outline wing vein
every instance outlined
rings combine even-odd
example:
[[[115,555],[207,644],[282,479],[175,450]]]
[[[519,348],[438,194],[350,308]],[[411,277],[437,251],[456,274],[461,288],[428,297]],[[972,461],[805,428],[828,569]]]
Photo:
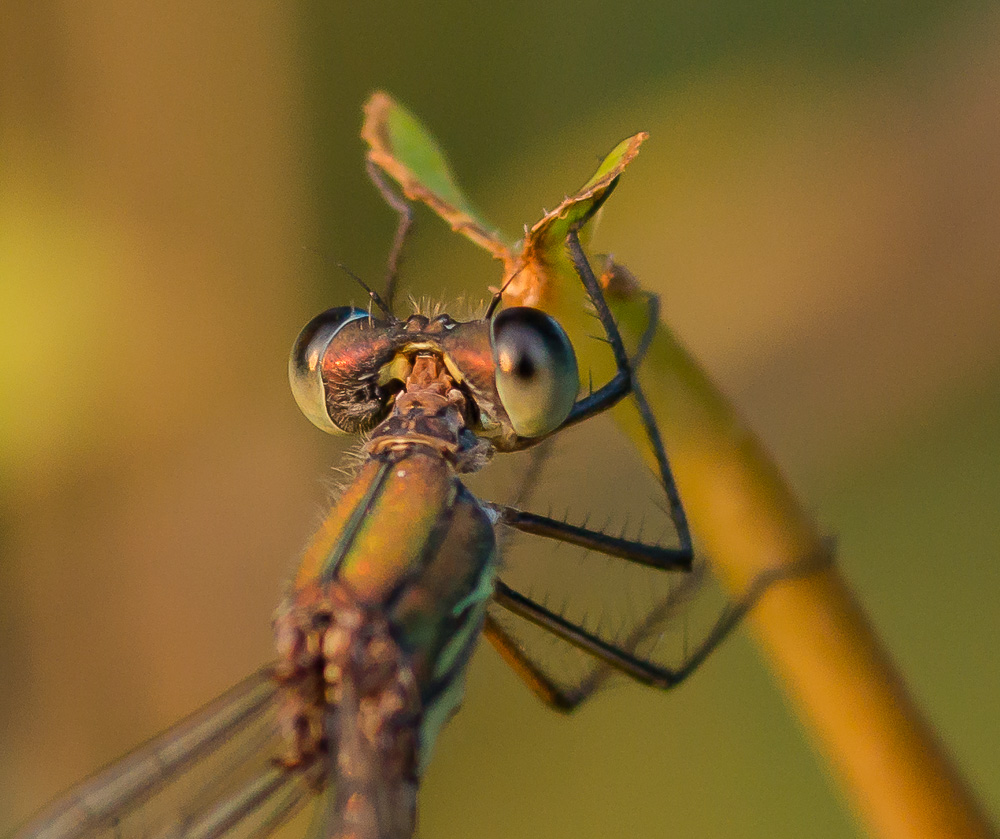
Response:
[[[39,814],[14,835],[13,839],[76,839],[113,821],[148,798],[179,775],[192,762],[210,753],[253,720],[271,704],[276,692],[272,667],[267,665],[192,715],[71,789],[54,804]]]

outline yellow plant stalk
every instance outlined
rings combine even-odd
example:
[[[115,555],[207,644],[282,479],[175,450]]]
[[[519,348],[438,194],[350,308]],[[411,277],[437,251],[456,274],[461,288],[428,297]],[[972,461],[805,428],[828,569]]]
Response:
[[[872,835],[886,839],[930,839],[934,837],[992,837],[989,823],[936,736],[911,699],[903,681],[853,593],[833,563],[819,571],[772,585],[747,620],[802,720],[830,762],[852,804]],[[693,358],[665,327],[658,328],[639,376],[667,443],[669,457],[692,527],[730,591],[737,596],[755,576],[770,569],[789,566],[830,549],[763,447]],[[634,337],[646,309],[627,294],[611,304],[620,322]],[[627,405],[617,411],[620,420],[635,438],[641,435],[636,411]]]
[[[803,721],[828,759],[847,796],[871,835],[880,839],[985,839],[995,833],[934,733],[911,700],[904,683],[833,561],[831,542],[823,538],[770,457],[712,381],[661,322],[637,374],[660,428],[692,528],[724,583],[737,598],[760,573],[814,563],[815,571],[772,584],[748,618],[749,625]],[[571,330],[590,326],[580,286],[564,247],[570,227],[587,220],[606,199],[647,135],[639,134],[622,142],[611,152],[588,183],[532,227],[522,242],[510,244],[473,213],[433,138],[414,116],[380,91],[367,102],[362,136],[370,145],[369,158],[397,181],[408,198],[426,203],[458,231],[504,264],[504,302],[513,305],[534,305],[549,311]],[[603,276],[609,302],[629,347],[636,347],[648,321],[648,296],[622,267],[591,259]],[[627,400],[613,411],[616,419],[649,457],[649,449],[634,405]],[[582,369],[593,368],[596,382],[610,370],[602,355],[581,347]]]

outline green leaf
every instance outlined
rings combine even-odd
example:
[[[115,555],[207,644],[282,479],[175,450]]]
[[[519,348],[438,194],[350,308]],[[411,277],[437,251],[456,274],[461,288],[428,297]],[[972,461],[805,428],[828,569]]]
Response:
[[[638,153],[639,147],[648,137],[648,133],[642,132],[622,141],[606,157],[590,180],[572,196],[568,197],[531,228],[522,253],[530,252],[541,255],[548,255],[556,251],[562,251],[569,229],[575,224],[585,221],[596,212],[614,188],[623,170]]]
[[[369,145],[368,159],[380,167],[399,184],[408,199],[425,203],[457,231],[508,265],[513,261],[511,250],[497,231],[480,218],[457,184],[450,167],[436,140],[414,115],[396,102],[386,93],[379,91],[372,95],[364,107],[365,116],[361,136]]]
[[[522,245],[521,252],[514,270],[510,272],[508,291],[522,305],[541,305],[552,295],[547,292],[557,284],[579,283],[565,248],[566,238],[572,226],[585,223],[594,216],[614,189],[623,170],[637,156],[640,146],[648,137],[647,132],[640,132],[618,144],[604,159],[595,173],[574,195],[566,198],[531,228]]]
[[[368,158],[397,182],[408,199],[425,203],[454,229],[504,263],[505,296],[523,305],[542,305],[548,291],[563,283],[578,286],[576,276],[565,252],[565,239],[571,227],[592,217],[611,193],[624,169],[636,157],[640,145],[649,135],[643,132],[623,140],[608,154],[592,177],[574,194],[564,200],[530,229],[516,254],[499,233],[479,216],[458,185],[445,156],[434,137],[416,117],[384,92],[378,91],[365,104],[362,137],[369,145]]]

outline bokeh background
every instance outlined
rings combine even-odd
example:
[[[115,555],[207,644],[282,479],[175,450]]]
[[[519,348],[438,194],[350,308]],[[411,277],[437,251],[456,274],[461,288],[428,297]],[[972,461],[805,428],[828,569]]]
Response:
[[[10,0],[0,23],[0,834],[67,785],[199,705],[270,657],[270,611],[320,510],[343,443],[324,438],[299,416],[286,388],[285,354],[300,326],[317,311],[359,297],[331,260],[378,279],[395,221],[363,176],[359,106],[374,88],[385,87],[434,128],[468,190],[489,218],[515,233],[588,177],[599,155],[640,128],[653,134],[607,208],[595,241],[663,295],[665,315],[761,434],[826,531],[838,536],[843,566],[930,719],[994,817],[1000,816],[1000,665],[995,649],[1000,616],[1000,21],[995,4],[966,2],[745,2],[482,4],[63,3]],[[683,688],[666,695],[628,685],[604,692],[572,719],[546,711],[485,647],[473,662],[465,707],[442,737],[422,795],[421,836],[850,837],[862,834],[748,637],[741,632]],[[435,298],[483,297],[497,266],[424,213],[405,267],[406,291]],[[609,495],[631,479],[604,466],[585,472]],[[601,446],[602,426],[580,439],[580,463]]]

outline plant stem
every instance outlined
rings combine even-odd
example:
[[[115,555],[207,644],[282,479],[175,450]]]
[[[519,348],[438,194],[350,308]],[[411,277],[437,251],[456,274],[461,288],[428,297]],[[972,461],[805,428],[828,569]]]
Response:
[[[985,839],[995,833],[935,733],[914,704],[902,679],[849,586],[833,563],[811,575],[773,584],[750,614],[748,624],[802,720],[829,761],[859,817],[872,836],[882,839]],[[776,567],[788,567],[830,549],[768,454],[698,364],[661,323],[640,371],[645,393],[658,420],[690,523],[725,585],[736,597],[756,575]],[[628,342],[634,344],[644,325],[642,294],[626,291],[611,303]],[[638,444],[644,443],[635,408],[625,403],[616,410],[616,418]],[[571,305],[559,304],[567,295],[549,294],[546,301],[559,317],[572,319]]]

